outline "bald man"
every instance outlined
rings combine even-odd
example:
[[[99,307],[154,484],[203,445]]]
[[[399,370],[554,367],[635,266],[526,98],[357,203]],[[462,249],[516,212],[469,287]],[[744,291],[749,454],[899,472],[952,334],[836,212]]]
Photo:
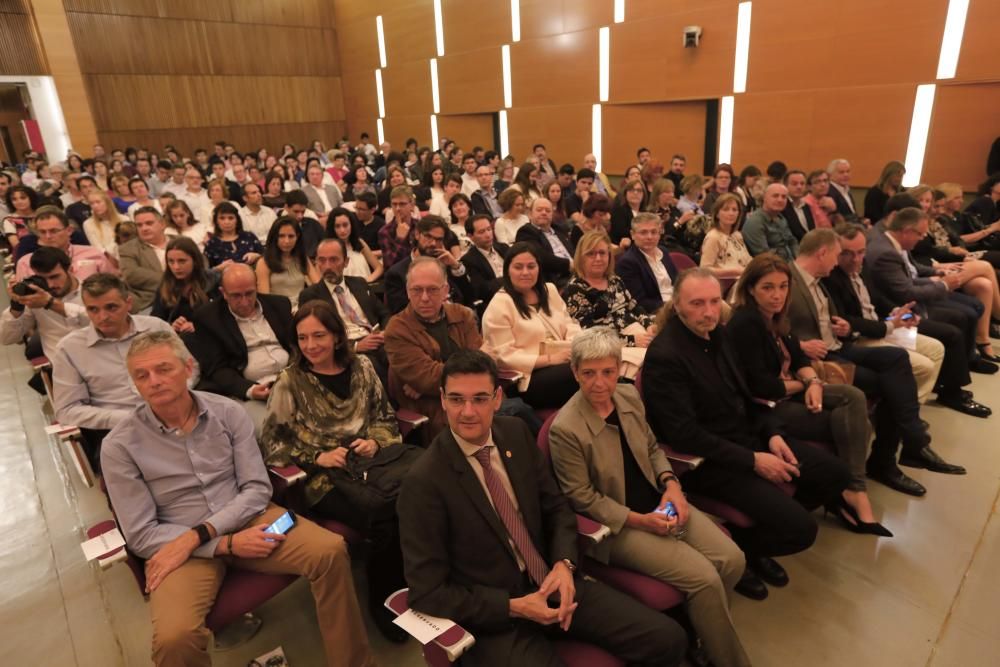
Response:
[[[291,304],[288,298],[280,295],[258,294],[255,274],[248,265],[234,264],[226,268],[221,283],[222,298],[204,305],[194,313],[195,333],[186,336],[185,342],[201,365],[202,377],[198,389],[246,401],[246,406],[257,426],[262,423],[271,386],[280,371],[288,365],[291,343]]]
[[[774,252],[790,263],[794,260],[798,252],[798,243],[785,218],[784,213],[788,200],[788,189],[780,183],[772,183],[766,188],[762,207],[749,215],[741,231],[750,254],[754,256],[768,251]]]

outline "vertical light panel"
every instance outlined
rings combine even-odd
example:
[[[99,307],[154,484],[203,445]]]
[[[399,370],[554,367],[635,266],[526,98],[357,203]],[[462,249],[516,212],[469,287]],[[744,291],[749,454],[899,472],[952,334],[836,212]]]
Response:
[[[926,84],[917,86],[905,161],[906,170],[902,184],[907,187],[918,185],[921,181],[926,145],[933,108],[936,89],[936,84]]]
[[[445,55],[444,46],[444,40],[443,23],[441,5],[441,0],[434,0],[434,12],[436,36],[437,54],[438,57],[442,57]]]
[[[609,27],[602,27],[599,31],[599,100],[605,103],[609,98],[609,60],[610,38],[610,31]]]
[[[602,107],[599,103],[592,106],[592,152],[596,159],[596,164],[595,171],[600,172],[602,164]]]
[[[376,24],[378,48],[379,51],[380,67],[384,69],[387,65],[385,41],[384,37],[383,20],[381,15],[376,16]]]
[[[440,113],[439,89],[438,76],[437,59],[433,57],[430,61],[430,71],[432,90],[432,98],[433,110],[435,114]]]
[[[738,17],[735,55],[733,93],[744,93],[746,90],[750,37],[752,2],[741,2],[738,7]]]
[[[506,110],[500,110],[498,114],[499,118],[499,143],[500,141],[499,152],[504,160],[509,153],[508,120]]]
[[[503,85],[504,105],[506,109],[512,107],[512,87],[511,74],[510,49],[510,45],[502,45],[502,69]]]
[[[955,77],[966,21],[969,0],[950,0],[944,30],[937,72],[937,79],[950,79]]]
[[[439,146],[439,140],[437,119],[436,115],[431,115],[430,118],[431,140],[431,145],[437,147]]]
[[[511,42],[520,42],[520,15],[519,0],[511,0]]]
[[[614,19],[613,19],[615,23],[620,23],[624,22],[625,14],[625,0],[614,0]]]
[[[375,69],[375,75],[376,89],[379,115],[380,119],[385,117],[385,106],[383,92],[382,78],[380,69]]]
[[[385,143],[384,131],[384,127],[382,118],[376,119],[377,129],[377,136],[379,145]]]
[[[717,160],[719,164],[724,163],[731,163],[733,131],[734,111],[734,96],[726,96],[721,99],[719,129],[719,140]]]

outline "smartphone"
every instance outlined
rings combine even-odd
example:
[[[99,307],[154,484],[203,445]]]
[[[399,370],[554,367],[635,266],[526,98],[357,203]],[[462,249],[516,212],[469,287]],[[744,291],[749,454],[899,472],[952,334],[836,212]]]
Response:
[[[663,509],[659,509],[653,510],[662,514],[666,517],[671,519],[677,517],[676,509],[672,502],[668,501],[665,505]]]
[[[284,535],[290,531],[294,526],[296,522],[295,513],[289,510],[277,518],[264,532]]]

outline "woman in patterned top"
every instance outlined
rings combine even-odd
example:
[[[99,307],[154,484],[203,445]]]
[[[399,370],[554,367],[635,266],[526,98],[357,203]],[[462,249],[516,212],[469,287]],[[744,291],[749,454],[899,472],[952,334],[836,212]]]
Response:
[[[213,233],[210,239],[205,243],[204,253],[210,267],[222,270],[231,263],[244,263],[252,266],[262,256],[263,248],[257,236],[251,232],[245,231],[236,206],[225,200],[215,207],[212,215]]]
[[[725,193],[718,196],[712,208],[711,227],[702,243],[700,266],[707,268],[719,279],[738,278],[751,260],[740,231],[735,228],[742,216],[742,204],[737,194]]]
[[[569,313],[585,329],[597,326],[606,326],[615,330],[623,340],[623,361],[635,367],[626,369],[631,373],[642,364],[646,348],[654,337],[653,316],[644,312],[631,295],[620,278],[614,274],[613,247],[608,237],[603,231],[592,231],[584,234],[577,245],[573,265],[574,275],[564,290],[563,296]]]
[[[273,387],[260,440],[266,463],[277,466],[295,464],[307,472],[302,499],[310,512],[339,521],[364,532],[372,544],[368,570],[370,609],[378,627],[391,639],[399,637],[381,604],[389,594],[406,586],[394,503],[371,516],[352,505],[336,485],[336,477],[327,471],[347,467],[353,457],[371,458],[383,448],[401,446],[401,439],[394,413],[382,385],[369,360],[363,355],[354,354],[343,322],[334,306],[324,301],[314,300],[301,304],[293,319],[292,362],[279,376]]]

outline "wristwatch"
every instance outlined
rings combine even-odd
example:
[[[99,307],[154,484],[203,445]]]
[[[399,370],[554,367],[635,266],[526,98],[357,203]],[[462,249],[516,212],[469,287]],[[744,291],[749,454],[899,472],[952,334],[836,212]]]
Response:
[[[570,570],[571,573],[576,573],[577,567],[569,558],[565,558],[560,561]]]
[[[661,485],[665,489],[667,485],[671,480],[679,484],[679,480],[675,474],[671,472],[666,472],[660,475],[659,481]]]
[[[199,524],[192,529],[197,533],[199,540],[199,546],[203,545],[210,541],[212,537],[206,525],[204,524]]]
[[[56,298],[50,292],[50,298],[47,302],[44,307],[45,310],[50,310],[53,305]]]

